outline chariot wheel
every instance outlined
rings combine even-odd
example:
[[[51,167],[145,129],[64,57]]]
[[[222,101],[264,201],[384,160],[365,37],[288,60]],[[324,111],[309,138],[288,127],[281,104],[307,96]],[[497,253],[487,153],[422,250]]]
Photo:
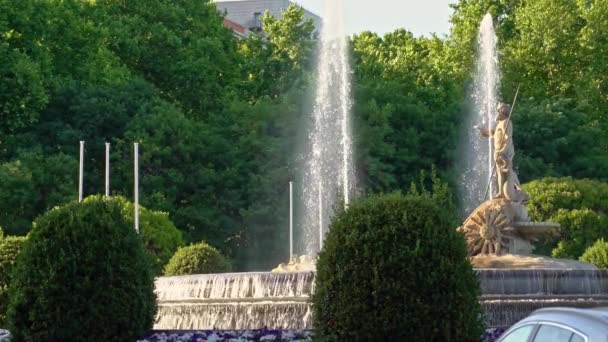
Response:
[[[512,227],[512,218],[505,214],[500,206],[489,206],[480,208],[471,214],[462,227],[458,228],[465,236],[469,256],[474,256],[480,254],[494,254],[499,255],[508,251],[510,242],[514,237],[515,228]]]

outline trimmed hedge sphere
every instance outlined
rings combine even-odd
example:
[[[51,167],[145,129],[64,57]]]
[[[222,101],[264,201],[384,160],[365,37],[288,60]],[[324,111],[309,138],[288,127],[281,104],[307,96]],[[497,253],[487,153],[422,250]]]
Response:
[[[580,259],[582,261],[590,263],[602,269],[608,269],[608,243],[603,239],[599,239],[584,252]]]
[[[177,249],[178,250],[165,267],[165,276],[172,276],[198,274],[218,273],[222,273],[230,271],[231,267],[228,261],[218,250],[204,242],[199,243]]]
[[[17,262],[9,290],[10,303],[7,315],[8,327],[15,341],[134,341],[151,329],[156,311],[153,277],[141,240],[123,214],[120,201],[95,197],[81,203],[73,203],[51,210],[36,220]]]
[[[478,301],[479,289],[478,280],[467,258],[464,239],[450,224],[451,213],[447,213],[434,203],[430,195],[403,195],[399,193],[372,197],[352,204],[347,211],[338,213],[331,225],[317,262],[317,270],[313,300],[315,340],[326,341],[479,341],[482,332],[481,311]]]
[[[6,326],[5,325],[6,312],[8,304],[8,288],[10,281],[11,273],[14,267],[18,254],[19,254],[26,239],[25,237],[18,237],[8,236],[4,237],[0,236],[0,327]]]

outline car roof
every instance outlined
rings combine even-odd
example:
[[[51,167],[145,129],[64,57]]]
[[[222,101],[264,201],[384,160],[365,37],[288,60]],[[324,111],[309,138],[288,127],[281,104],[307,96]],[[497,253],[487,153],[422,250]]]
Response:
[[[500,341],[513,331],[525,325],[533,324],[534,325],[543,324],[556,325],[566,327],[587,337],[587,341],[606,341],[606,336],[608,336],[608,307],[589,308],[583,309],[579,308],[561,307],[549,307],[537,310],[511,327],[501,336]]]
[[[608,325],[608,307],[590,308],[585,309],[566,307],[551,307],[549,308],[544,308],[534,311],[528,318],[531,320],[554,320],[560,321],[559,318],[567,316],[569,320],[576,319],[580,320],[593,321],[602,324]]]

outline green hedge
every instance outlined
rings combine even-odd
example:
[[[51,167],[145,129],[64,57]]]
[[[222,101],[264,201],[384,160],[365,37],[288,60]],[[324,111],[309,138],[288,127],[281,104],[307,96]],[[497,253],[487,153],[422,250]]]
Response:
[[[608,269],[608,243],[602,238],[597,241],[585,251],[579,260],[593,264],[599,268]]]
[[[139,223],[140,231],[146,253],[149,257],[152,263],[154,274],[160,275],[164,267],[177,249],[185,244],[181,232],[173,223],[170,219],[167,213],[150,210],[140,205],[139,216]],[[134,204],[123,197],[115,195],[112,199],[121,203],[126,220],[133,225],[134,218]],[[97,197],[93,196],[86,199],[93,198]]]
[[[404,195],[396,194],[373,196],[353,204],[344,212],[338,213],[331,225],[317,263],[316,283],[313,299],[315,339],[326,341],[478,341],[482,330],[478,297],[480,292],[477,278],[466,256],[465,242],[452,225],[452,213],[439,206],[431,195]]]
[[[551,241],[544,241],[538,244],[535,253],[550,255],[555,257],[577,259],[584,253],[587,248],[600,238],[608,236],[608,183],[584,179],[560,178],[545,178],[524,184],[524,188],[530,195],[528,206],[531,219],[535,221],[550,221],[560,223],[559,239]]]
[[[0,233],[0,327],[5,326],[6,312],[8,304],[8,286],[10,285],[11,273],[15,265],[16,259],[20,252],[25,241],[26,237],[15,237],[9,236],[3,237]]]
[[[231,270],[230,262],[215,248],[201,241],[200,243],[180,248],[171,259],[165,268],[164,272],[165,276],[172,276],[198,274],[219,273],[227,272]]]
[[[151,329],[156,311],[156,302],[152,272],[140,238],[135,232],[132,225],[124,217],[122,203],[118,200],[97,197],[88,199],[83,203],[71,203],[50,211],[36,220],[17,262],[9,290],[10,303],[7,315],[8,327],[16,341],[134,341]]]

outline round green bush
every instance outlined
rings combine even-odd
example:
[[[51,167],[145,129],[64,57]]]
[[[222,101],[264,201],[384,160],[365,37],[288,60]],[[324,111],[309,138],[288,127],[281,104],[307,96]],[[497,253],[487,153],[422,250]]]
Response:
[[[580,258],[581,261],[587,262],[592,264],[602,269],[608,269],[608,243],[603,238],[596,241],[593,245],[588,248]]]
[[[532,221],[547,221],[560,223],[559,238],[547,241],[541,241],[535,245],[535,253],[549,255],[558,258],[578,259],[585,251],[591,245],[600,238],[608,236],[608,183],[589,179],[575,179],[569,178],[545,178],[533,181],[523,185],[524,189],[531,197],[527,207]]]
[[[15,341],[134,341],[151,329],[156,311],[156,300],[154,292],[154,281],[148,258],[145,254],[141,240],[123,214],[120,201],[95,197],[81,203],[72,203],[53,209],[36,220],[16,264],[9,289],[9,306],[7,316],[8,327]]]
[[[2,237],[0,234],[0,327],[5,326],[6,311],[8,306],[8,287],[10,283],[11,273],[14,267],[17,257],[21,250],[26,238],[24,237],[16,237],[10,236]]]
[[[150,210],[140,205],[139,216],[139,221],[140,233],[146,253],[151,260],[154,274],[158,275],[162,273],[163,268],[179,247],[186,245],[181,233],[169,218],[168,214],[163,212]],[[134,204],[123,197],[116,196],[111,198],[121,203],[126,220],[132,224],[134,219]],[[97,196],[93,196],[86,199],[92,198]]]
[[[189,246],[180,248],[170,260],[166,266],[164,272],[165,276],[172,276],[198,274],[218,273],[222,273],[230,271],[231,267],[228,261],[218,250],[204,242],[200,242]]]
[[[326,341],[478,341],[482,333],[481,312],[478,297],[480,292],[478,280],[467,258],[464,239],[451,225],[452,214],[439,207],[431,196],[398,193],[371,197],[352,204],[346,211],[337,214],[331,225],[317,263],[317,270],[313,300],[315,339]]]

